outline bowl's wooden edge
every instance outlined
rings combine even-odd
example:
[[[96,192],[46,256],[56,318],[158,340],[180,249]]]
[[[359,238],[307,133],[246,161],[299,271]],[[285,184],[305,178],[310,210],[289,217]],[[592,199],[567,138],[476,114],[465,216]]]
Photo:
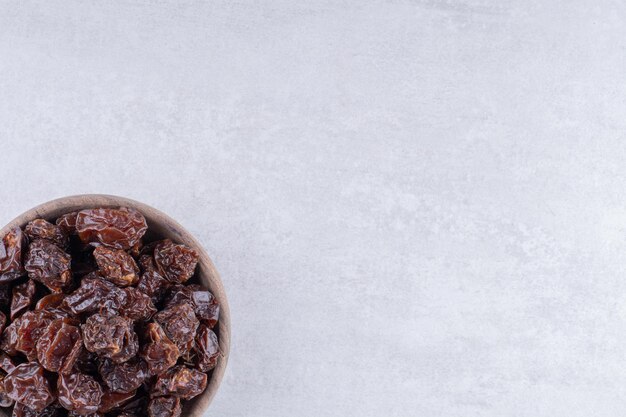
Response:
[[[207,282],[203,279],[220,304],[220,318],[218,323],[219,337],[221,355],[215,368],[212,372],[206,391],[201,395],[186,404],[184,415],[191,417],[200,417],[208,407],[215,395],[224,375],[228,360],[230,349],[230,312],[228,303],[221,279],[212,261],[198,240],[181,225],[163,212],[145,204],[128,198],[111,195],[97,194],[85,194],[59,198],[39,205],[16,217],[0,230],[0,236],[4,236],[10,229],[16,226],[22,227],[31,220],[38,218],[51,219],[65,213],[87,208],[104,207],[118,207],[123,206],[135,208],[144,214],[149,223],[157,224],[168,229],[175,239],[196,249],[200,258],[197,273],[206,277]]]

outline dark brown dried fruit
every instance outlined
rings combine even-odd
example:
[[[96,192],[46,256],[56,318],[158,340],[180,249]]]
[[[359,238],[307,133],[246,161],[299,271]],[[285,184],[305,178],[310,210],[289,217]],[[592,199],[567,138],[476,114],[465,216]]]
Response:
[[[175,397],[169,397],[161,397],[153,398],[150,402],[148,408],[148,417],[179,417],[181,414],[181,408],[180,399]]]
[[[154,260],[156,265],[162,276],[174,283],[184,283],[192,276],[194,272],[199,259],[197,252],[186,246],[181,244],[177,244],[167,239],[160,242],[155,246],[154,253]]]
[[[177,347],[166,335],[162,328],[156,323],[148,323],[146,331],[146,337],[147,341],[142,350],[140,356],[146,361],[150,375],[158,375],[175,365],[179,355],[179,351]]]
[[[103,381],[107,386],[111,392],[122,393],[126,393],[134,391],[140,387],[149,375],[146,363],[140,360],[133,361],[117,364],[109,360],[104,360],[99,369]]]
[[[215,333],[205,325],[203,323],[199,328],[195,340],[194,352],[196,359],[196,367],[203,372],[208,372],[216,366],[220,352],[218,339]]]
[[[132,391],[128,393],[116,393],[108,391],[105,391],[102,397],[101,404],[98,411],[101,413],[108,413],[111,411],[119,408],[133,399],[136,394],[136,391]]]
[[[55,223],[67,234],[76,234],[76,219],[79,212],[72,212],[65,214],[58,218]]]
[[[34,280],[29,280],[26,282],[15,286],[12,290],[12,299],[10,313],[10,317],[12,321],[29,308],[32,304],[34,300],[36,290],[36,286]]]
[[[137,286],[137,289],[150,297],[155,304],[162,301],[171,283],[160,275],[156,270],[149,270],[143,273]]]
[[[153,397],[172,395],[184,399],[188,400],[195,397],[200,394],[205,390],[207,383],[207,375],[199,371],[183,366],[177,366],[170,369],[158,377],[151,393]]]
[[[219,318],[219,306],[216,299],[210,291],[204,290],[198,285],[191,285],[187,286],[179,285],[175,285],[171,290],[165,305],[167,307],[185,302],[189,303],[193,308],[197,318],[206,324],[213,329]]]
[[[77,323],[70,319],[56,319],[49,324],[37,342],[36,347],[38,360],[46,370],[65,374],[69,374],[82,350],[82,339],[79,328],[75,324]]]
[[[95,314],[88,318],[85,324],[82,325],[84,344],[88,351],[97,353],[101,357],[112,359],[115,363],[121,363],[126,361],[135,356],[138,350],[138,339],[136,334],[133,329],[133,324],[132,320],[123,317],[115,316],[108,317],[101,314]]]
[[[4,330],[0,344],[1,348],[10,355],[15,355],[18,351],[25,354],[30,361],[35,361],[37,357],[35,346],[37,341],[47,326],[55,319],[60,317],[67,316],[67,314],[59,310],[52,309],[48,310],[42,310],[28,311],[14,321]]]
[[[47,240],[36,240],[30,244],[26,257],[25,264],[25,268],[30,278],[40,282],[54,292],[60,292],[71,284],[72,275],[70,269],[71,261],[71,257],[61,249]]]
[[[128,250],[138,242],[145,233],[147,229],[147,224],[143,215],[136,210],[127,208],[114,209],[108,208],[83,210],[78,213],[76,220],[76,229],[81,240],[85,243],[90,243],[95,246],[103,245],[111,248]]]
[[[123,289],[126,294],[126,303],[124,308],[120,310],[120,314],[135,321],[148,321],[157,311],[157,310],[149,296],[135,288],[129,287]]]
[[[52,404],[41,411],[36,411],[20,403],[16,403],[14,408],[12,417],[57,417],[61,415],[61,407],[56,403]]]
[[[47,240],[63,249],[67,249],[69,242],[68,235],[62,228],[43,219],[37,219],[28,223],[25,227],[24,232],[31,241],[42,239]]]
[[[15,367],[16,366],[15,364],[9,355],[4,352],[0,352],[0,369],[7,373],[11,372]]]
[[[103,394],[102,388],[94,378],[88,375],[79,373],[68,375],[60,375],[57,382],[58,396],[58,401],[65,409],[76,412],[83,415],[96,412],[100,406]]]
[[[44,376],[42,367],[36,363],[32,362],[19,365],[4,378],[4,388],[7,395],[16,402],[21,403],[36,411],[42,411],[56,399],[48,381]]]
[[[179,350],[184,352],[188,350],[189,344],[194,339],[199,323],[191,306],[187,303],[180,303],[169,307],[155,315],[155,319],[163,328],[168,337],[178,346]]]
[[[22,258],[26,243],[26,238],[22,231],[19,227],[15,227],[8,232],[2,239],[0,243],[0,281],[4,282],[14,280],[25,274],[22,264]]]
[[[100,275],[109,281],[119,286],[124,287],[136,284],[139,279],[139,269],[134,259],[129,254],[122,250],[112,249],[100,246],[95,249],[93,254],[100,270]]]
[[[53,308],[60,308],[66,295],[62,293],[53,293],[42,297],[37,303],[35,309],[37,310]]]
[[[4,388],[4,382],[5,374],[3,373],[1,374],[0,375],[0,407],[9,407],[13,405],[14,401],[14,400],[9,397],[6,393],[5,389]]]
[[[96,312],[104,308],[112,312],[117,311],[125,305],[126,301],[126,296],[125,292],[113,284],[103,279],[98,275],[94,273],[87,276],[81,281],[80,287],[64,299],[62,307],[75,314],[90,313]]]

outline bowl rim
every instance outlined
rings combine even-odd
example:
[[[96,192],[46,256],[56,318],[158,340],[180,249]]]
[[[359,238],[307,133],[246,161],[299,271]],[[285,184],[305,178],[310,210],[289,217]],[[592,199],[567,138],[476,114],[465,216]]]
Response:
[[[149,223],[154,224],[157,220],[159,225],[164,227],[182,243],[192,246],[199,253],[199,260],[196,274],[205,275],[211,291],[218,300],[220,307],[220,317],[218,322],[220,353],[216,367],[212,370],[206,390],[199,396],[187,402],[184,407],[183,415],[190,417],[200,417],[208,408],[214,398],[223,379],[230,352],[231,327],[230,322],[230,311],[226,295],[221,278],[211,258],[198,240],[179,223],[168,215],[157,209],[144,203],[129,198],[106,194],[79,194],[59,198],[45,202],[27,210],[13,219],[0,229],[0,236],[4,236],[10,229],[18,226],[23,228],[28,222],[38,218],[50,219],[65,213],[82,209],[102,207],[129,207],[137,209],[145,216]],[[4,413],[1,409],[0,415]]]

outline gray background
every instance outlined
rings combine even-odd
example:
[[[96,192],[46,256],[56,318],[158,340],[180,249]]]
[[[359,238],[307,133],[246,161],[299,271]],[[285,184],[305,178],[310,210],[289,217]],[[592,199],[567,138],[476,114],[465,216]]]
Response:
[[[626,87],[626,4],[622,1],[393,0],[387,1],[168,1],[0,0],[0,223],[4,223],[34,205],[62,195],[92,192],[119,194],[140,200],[171,214],[200,238],[221,271],[233,313],[233,349],[225,380],[207,416],[618,416],[626,408]]]

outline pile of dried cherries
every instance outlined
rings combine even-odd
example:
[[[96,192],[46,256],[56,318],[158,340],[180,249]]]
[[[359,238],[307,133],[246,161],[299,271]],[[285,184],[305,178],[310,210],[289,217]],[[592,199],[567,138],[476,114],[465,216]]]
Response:
[[[219,306],[213,295],[201,286],[185,284],[193,277],[199,256],[194,249],[167,239],[147,243],[142,240],[148,228],[145,217],[137,210],[122,207],[89,209],[65,214],[52,223],[43,219],[33,220],[23,228],[12,228],[0,243],[0,407],[13,407],[13,417],[60,417],[64,416],[119,417],[176,417],[181,415],[181,401],[191,399],[202,393],[207,385],[207,373],[215,367],[220,354],[217,335],[212,330],[218,321]]]

